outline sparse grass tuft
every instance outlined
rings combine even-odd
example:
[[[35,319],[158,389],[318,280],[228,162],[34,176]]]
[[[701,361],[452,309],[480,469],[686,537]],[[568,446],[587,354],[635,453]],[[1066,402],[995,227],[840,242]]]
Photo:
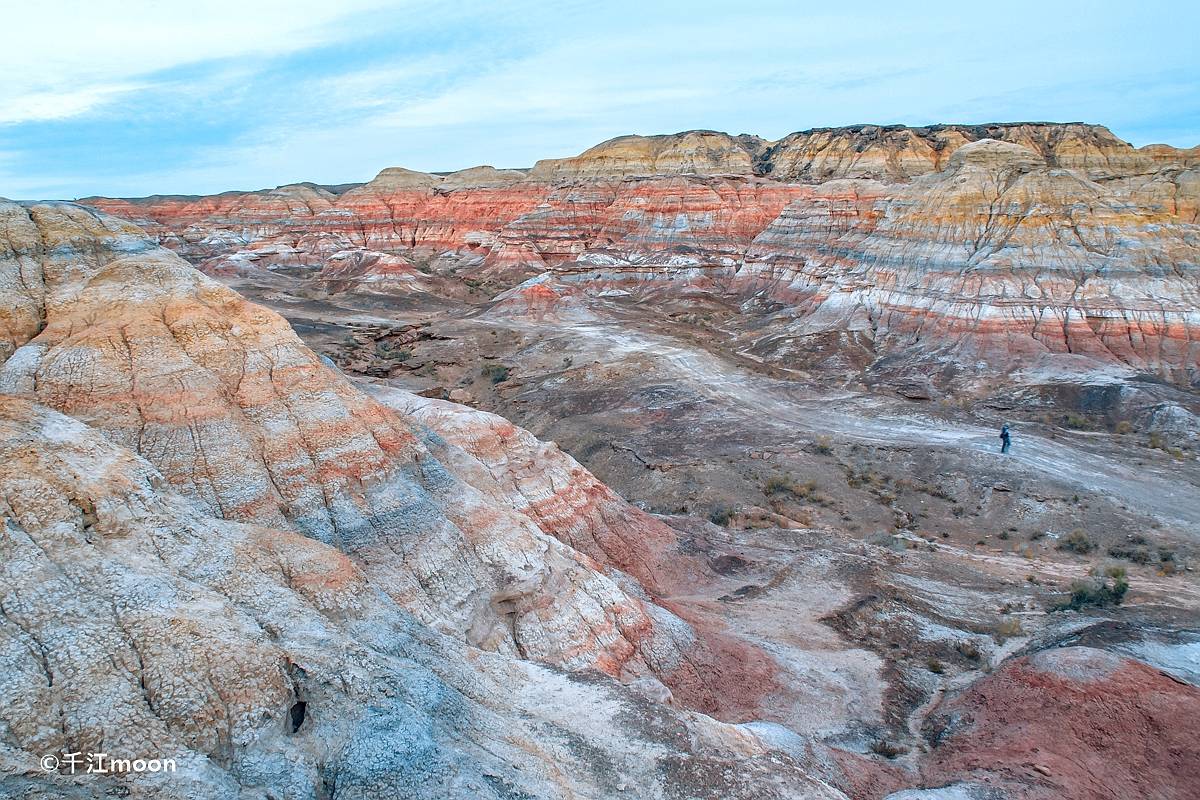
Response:
[[[824,506],[829,506],[833,503],[819,491],[818,483],[811,480],[800,484],[787,477],[778,475],[768,478],[765,482],[762,490],[765,497],[776,499],[786,496]]]
[[[996,633],[996,637],[998,641],[1003,642],[1010,638],[1015,638],[1025,634],[1019,619],[1006,619],[998,627]]]
[[[1096,546],[1081,528],[1074,530],[1059,542],[1056,549],[1064,551],[1068,551],[1083,555],[1091,552],[1096,549]]]
[[[1144,565],[1149,564],[1154,560],[1151,552],[1148,547],[1138,544],[1132,540],[1127,542],[1112,545],[1107,548],[1107,553],[1110,557],[1127,560],[1133,563]]]

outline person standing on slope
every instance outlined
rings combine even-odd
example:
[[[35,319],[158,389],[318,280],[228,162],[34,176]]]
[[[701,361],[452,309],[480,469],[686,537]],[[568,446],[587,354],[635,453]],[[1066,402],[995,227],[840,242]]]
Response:
[[[1005,423],[1002,427],[999,435],[1002,442],[1001,453],[1007,453],[1011,443],[1011,438],[1009,426]]]

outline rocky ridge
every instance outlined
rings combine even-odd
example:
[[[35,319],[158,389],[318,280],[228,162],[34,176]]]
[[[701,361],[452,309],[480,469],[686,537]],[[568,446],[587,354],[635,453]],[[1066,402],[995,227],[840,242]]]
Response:
[[[823,185],[818,200],[792,203],[755,241],[738,273],[745,294],[762,291],[788,305],[762,347],[790,347],[842,331],[854,331],[874,353],[924,353],[926,363],[949,364],[994,375],[1045,368],[1056,358],[1119,365],[1184,385],[1195,385],[1200,375],[1196,311],[1200,298],[1200,229],[1160,207],[1137,205],[1075,171],[1053,168],[1028,147],[983,139],[956,150],[942,172],[918,179],[898,191],[867,181],[836,181]]]
[[[827,331],[851,337],[867,365],[909,344],[970,374],[980,362],[991,375],[1043,368],[1046,354],[1080,355],[1079,364],[1114,364],[1188,386],[1195,380],[1194,278],[1198,172],[1196,152],[1158,146],[1134,149],[1099,125],[1021,123],[1000,125],[864,126],[799,132],[774,143],[706,131],[655,137],[619,137],[571,159],[541,162],[528,174],[482,167],[442,177],[395,168],[339,195],[308,185],[208,198],[91,199],[96,207],[138,220],[161,242],[211,274],[238,275],[293,271],[326,291],[465,298],[462,281],[492,293],[537,275],[536,293],[604,292],[611,275],[618,287],[673,287],[790,306],[787,310],[754,324],[750,352],[819,367]],[[875,264],[885,257],[895,264],[885,276]]]

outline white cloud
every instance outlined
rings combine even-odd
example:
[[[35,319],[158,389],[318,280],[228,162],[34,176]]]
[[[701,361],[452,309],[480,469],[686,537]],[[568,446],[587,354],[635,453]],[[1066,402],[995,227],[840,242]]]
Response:
[[[166,3],[161,0],[41,0],[10,5],[3,11],[4,41],[0,54],[0,124],[59,119],[84,113],[129,91],[146,87],[145,75],[189,64],[224,58],[260,58],[293,52],[354,34],[340,23],[352,15],[382,6],[399,7],[402,3],[386,0],[200,0]]]
[[[84,113],[115,98],[121,94],[144,88],[145,84],[130,83],[91,85],[81,89],[56,91],[50,90],[14,95],[0,102],[0,124],[63,119]]]

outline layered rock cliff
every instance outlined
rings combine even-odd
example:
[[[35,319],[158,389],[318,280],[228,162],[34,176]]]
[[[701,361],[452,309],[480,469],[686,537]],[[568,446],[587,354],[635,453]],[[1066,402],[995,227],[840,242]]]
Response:
[[[1071,360],[1120,365],[1186,385],[1195,384],[1200,373],[1200,227],[1180,221],[1168,207],[1138,205],[1075,171],[1052,168],[1033,150],[1007,142],[980,140],[956,150],[943,170],[897,190],[870,181],[830,181],[813,200],[793,202],[756,240],[738,274],[744,292],[762,292],[787,304],[763,347],[800,348],[829,332],[854,331],[872,352],[994,375],[1021,369],[1049,368],[1058,355],[1065,373]]]
[[[492,499],[509,496],[503,473],[481,471],[477,464],[458,475],[450,465],[467,457],[428,428],[364,395],[310,352],[281,318],[207,278],[124,223],[66,203],[23,207],[7,202],[0,206],[7,236],[0,264],[17,301],[5,317],[14,351],[0,369],[0,391],[24,396],[81,420],[155,464],[173,487],[216,517],[295,531],[348,552],[391,598],[425,623],[482,648],[572,668],[595,667],[613,675],[668,686],[680,703],[735,717],[747,715],[757,701],[735,674],[753,674],[761,691],[770,689],[771,660],[698,622],[686,623],[624,576],[631,574],[655,594],[673,588],[662,576],[664,553],[676,547],[673,531],[607,492],[575,464],[560,484],[540,472],[539,502],[520,511]],[[680,556],[672,568],[680,577],[688,574],[688,557]]]
[[[715,131],[691,131],[672,135],[617,137],[595,146],[576,157],[563,159],[548,159],[537,162],[529,175],[532,180],[547,181],[569,179],[610,178],[627,176],[685,174],[708,175],[719,174],[750,175],[755,173],[754,158],[764,144],[763,140],[750,136],[735,137]]]
[[[575,294],[662,288],[786,304],[737,334],[740,348],[791,366],[822,368],[830,341],[848,345],[832,360],[863,367],[902,350],[951,377],[1061,368],[1070,372],[1112,365],[1190,386],[1196,379],[1196,224],[1200,181],[1195,152],[1162,147],[1134,149],[1100,126],[1035,124],[977,126],[855,127],[801,132],[774,143],[710,132],[613,139],[573,159],[539,163],[529,176],[481,168],[443,177],[389,168],[371,182],[338,195],[310,185],[199,199],[93,200],[93,205],[143,220],[159,240],[214,275],[298,269],[325,290],[462,297],[453,287],[464,276],[498,290],[535,275],[532,314],[566,310]]]
[[[1152,173],[1165,163],[1196,166],[1197,152],[1160,146],[1135,149],[1102,126],[1077,123],[1011,123],[984,125],[938,125],[922,127],[863,125],[796,132],[768,146],[762,158],[763,173],[778,179],[817,182],[842,178],[868,178],[888,182],[906,182],[917,176],[940,171],[958,148],[983,139],[1006,141],[1035,151],[1051,166],[1076,170],[1093,179]]]
[[[477,798],[593,796],[626,791],[649,797],[716,790],[728,797],[843,797],[749,732],[699,716],[681,717],[602,680],[580,680],[524,662],[476,651],[426,628],[390,597],[389,576],[373,576],[354,559],[319,541],[289,531],[215,518],[174,490],[154,465],[77,420],[12,395],[0,395],[0,693],[0,795],[90,798],[118,796],[189,800],[230,800],[252,796],[357,800],[370,797]],[[94,774],[94,755],[157,767],[133,771],[99,760],[109,774]],[[58,770],[41,760],[62,754]]]

